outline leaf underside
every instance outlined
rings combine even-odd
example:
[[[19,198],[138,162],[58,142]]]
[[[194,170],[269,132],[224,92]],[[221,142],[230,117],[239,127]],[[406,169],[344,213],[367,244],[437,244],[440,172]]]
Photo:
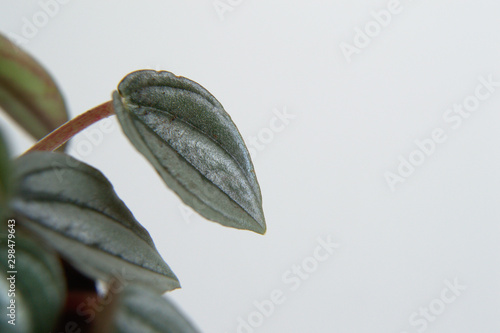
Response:
[[[30,56],[0,34],[0,107],[34,138],[38,140],[57,128],[68,120],[67,110],[62,96],[54,81],[44,68]]]

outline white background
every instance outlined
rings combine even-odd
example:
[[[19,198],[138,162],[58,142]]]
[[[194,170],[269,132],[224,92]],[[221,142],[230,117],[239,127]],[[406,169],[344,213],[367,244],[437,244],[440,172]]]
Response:
[[[72,154],[103,171],[140,222],[149,230],[160,252],[184,286],[169,295],[204,333],[320,332],[351,333],[475,332],[500,333],[500,206],[498,200],[500,193],[500,86],[455,130],[443,117],[448,109],[474,95],[480,76],[500,82],[500,2],[489,0],[400,0],[399,11],[372,39],[348,60],[341,50],[342,43],[354,44],[356,28],[377,27],[371,12],[387,8],[389,1],[285,1],[231,0],[230,10],[219,15],[212,0],[182,1],[70,1],[60,7],[22,47],[47,67],[62,90],[72,117],[110,99],[111,93],[126,73],[143,68],[164,69],[189,78],[203,85],[224,105],[250,146],[250,137],[262,136],[254,163],[263,194],[268,231],[265,236],[223,227],[202,219],[184,206],[129,143],[113,119],[113,132],[104,134],[105,140],[81,154],[77,142],[90,139],[81,134],[73,140]],[[397,173],[400,155],[406,159],[418,149],[414,141],[429,139],[434,128],[441,128],[447,137],[404,181],[396,184],[393,192],[384,177],[387,172]],[[37,1],[3,0],[0,15],[0,32],[23,37],[23,27],[44,9]],[[293,265],[312,264],[318,237],[329,237],[340,245],[331,256],[314,266],[295,292],[282,275],[290,276]],[[33,143],[3,116],[0,127],[11,134],[12,150],[18,155]],[[282,290],[284,299],[269,316],[258,315],[255,303],[269,299],[272,291]],[[268,137],[274,109],[294,116],[284,128]],[[445,281],[466,287],[454,295]],[[428,307],[433,319],[423,319],[419,312]],[[455,297],[449,304],[442,301],[442,294]]]

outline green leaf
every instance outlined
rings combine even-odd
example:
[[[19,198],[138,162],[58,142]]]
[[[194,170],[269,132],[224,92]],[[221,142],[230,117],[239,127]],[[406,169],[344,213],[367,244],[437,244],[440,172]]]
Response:
[[[114,333],[134,333],[138,332],[145,333],[197,333],[198,331],[172,303],[167,299],[146,288],[142,288],[138,286],[131,286],[126,288],[121,296],[120,303],[116,312]]]
[[[266,227],[262,206],[262,199],[260,190],[248,151],[238,130],[219,102],[206,90],[196,83],[185,78],[176,76],[169,72],[145,70],[131,73],[122,80],[113,96],[115,110],[124,132],[137,149],[147,158],[170,188],[177,193],[184,202],[206,218],[226,226],[254,231],[258,233],[265,233]]]
[[[66,293],[64,274],[59,259],[53,251],[38,244],[29,234],[21,231],[16,223],[13,229],[8,229],[14,231],[10,237],[10,243],[8,243],[8,232],[0,235],[0,307],[2,311],[2,318],[0,322],[0,332],[45,333],[50,331],[55,325],[65,301]],[[13,306],[15,306],[15,325],[8,323],[14,318],[7,315],[12,311],[6,307],[12,307],[10,300],[14,300]],[[8,250],[14,250],[15,261],[8,261]],[[15,288],[10,288],[13,281]],[[18,273],[8,273],[14,270]],[[15,279],[8,280],[11,276]],[[7,221],[1,222],[7,224]]]
[[[1,132],[0,133],[0,217],[2,220],[6,217],[8,208],[8,202],[12,194],[13,189],[12,174],[12,168],[10,159],[10,155],[5,141]]]
[[[40,64],[6,38],[0,34],[0,106],[23,128],[32,136],[38,140],[46,135],[67,121],[68,117],[64,101],[56,85],[51,77]]]
[[[149,234],[137,221],[125,205],[117,196],[108,180],[97,170],[64,154],[48,152],[34,152],[23,156],[16,161],[16,168],[19,187],[19,194],[13,199],[12,204],[15,213],[22,217],[27,227],[38,234],[52,245],[78,269],[83,273],[91,277],[108,281],[117,276],[138,283],[149,285],[162,293],[179,287],[179,282],[157,251]]]

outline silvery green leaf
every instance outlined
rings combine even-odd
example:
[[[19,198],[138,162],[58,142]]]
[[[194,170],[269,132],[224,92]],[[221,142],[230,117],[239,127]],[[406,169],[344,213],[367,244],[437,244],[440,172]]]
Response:
[[[129,286],[120,296],[120,303],[116,312],[114,333],[197,333],[198,331],[185,317],[169,300],[146,288],[135,286]]]
[[[59,316],[65,301],[66,294],[64,274],[59,259],[53,251],[41,245],[28,234],[20,229],[18,223],[14,223],[12,228],[8,228],[12,232],[3,232],[0,238],[0,306],[2,310],[2,318],[0,322],[0,332],[41,333],[49,332],[54,326]],[[9,258],[9,249],[15,258]],[[15,316],[10,315],[13,309]],[[7,220],[1,222],[7,224]]]
[[[131,73],[122,80],[113,96],[115,110],[124,132],[133,144],[152,164],[168,186],[188,205],[203,216],[226,226],[254,231],[258,233],[265,233],[266,227],[262,206],[262,199],[260,190],[248,151],[238,130],[219,102],[206,90],[198,84],[185,78],[176,76],[169,72],[145,70]]]
[[[62,96],[55,82],[43,67],[37,61],[6,38],[0,34],[0,107],[8,114],[35,139],[40,139],[68,120],[67,110]]]
[[[83,273],[91,277],[106,280],[118,275],[134,282],[146,284],[162,292],[179,287],[178,280],[158,253],[149,234],[136,220],[132,214],[115,193],[109,181],[97,170],[64,154],[48,152],[34,152],[23,156],[16,161],[16,168],[19,187],[19,194],[13,199],[12,206],[17,216],[22,216],[24,225],[45,239]]]

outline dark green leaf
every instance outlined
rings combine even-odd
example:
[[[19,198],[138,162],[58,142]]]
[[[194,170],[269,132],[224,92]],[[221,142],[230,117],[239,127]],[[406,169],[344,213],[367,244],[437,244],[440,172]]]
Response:
[[[12,184],[12,170],[10,158],[7,146],[5,141],[1,132],[0,133],[0,217],[3,221],[3,218],[7,216],[8,202],[12,194],[13,187]]]
[[[266,227],[262,206],[261,194],[250,157],[243,140],[234,123],[218,101],[206,90],[195,82],[168,72],[148,71],[133,72],[122,80],[113,96],[115,109],[124,132],[137,149],[148,159],[169,187],[177,193],[184,202],[205,217],[226,226],[250,230],[260,233],[265,233]]]
[[[66,291],[63,271],[59,260],[55,253],[39,244],[28,234],[21,231],[16,223],[13,230],[15,238],[11,237],[11,243],[8,243],[8,234],[3,233],[0,237],[0,306],[2,310],[2,318],[0,322],[0,332],[45,333],[50,331],[54,326],[64,304]],[[7,315],[11,310],[6,307],[12,307],[10,300],[14,300],[15,312],[15,326],[8,322],[14,318]],[[8,250],[14,250],[15,261],[8,261]],[[10,282],[14,282],[15,288],[11,288]],[[18,273],[8,273],[14,270]],[[8,280],[11,276],[15,279]],[[7,224],[7,220],[1,222]]]
[[[5,37],[0,34],[0,106],[22,127],[32,136],[36,139],[40,139],[68,120],[65,104],[61,95],[54,81],[41,65],[30,56],[16,46]]]
[[[34,152],[21,157],[16,162],[16,168],[19,185],[19,193],[13,200],[13,209],[18,215],[23,217],[26,226],[44,238],[51,244],[77,268],[83,273],[91,277],[107,280],[117,275],[137,283],[147,284],[162,292],[174,289],[179,287],[178,280],[158,253],[149,234],[136,220],[132,214],[115,193],[111,184],[99,171],[64,154],[45,152]]]
[[[148,289],[135,286],[129,286],[121,295],[121,301],[117,310],[115,320],[115,328],[114,333],[135,333],[139,332],[146,333],[197,333],[198,331],[172,303],[167,299]]]

